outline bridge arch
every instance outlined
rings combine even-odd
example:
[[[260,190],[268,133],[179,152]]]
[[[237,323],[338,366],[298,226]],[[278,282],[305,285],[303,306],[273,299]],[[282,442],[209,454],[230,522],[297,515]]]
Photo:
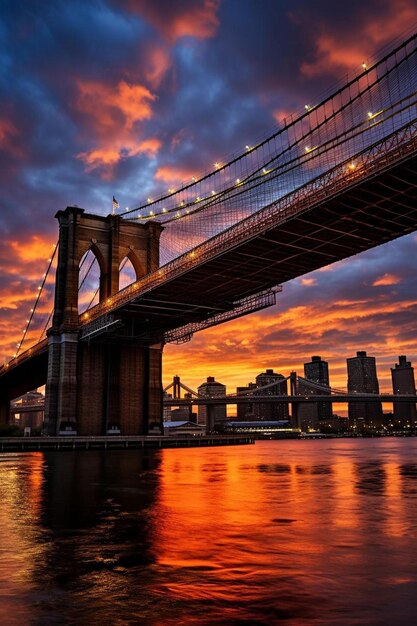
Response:
[[[80,259],[78,267],[78,312],[80,314],[100,302],[105,298],[105,279],[107,274],[105,260],[103,255],[98,246],[93,243],[84,253]]]
[[[140,276],[140,270],[138,271],[131,259],[131,255],[127,254],[121,261],[119,267],[119,290],[123,289],[137,280],[139,274]]]

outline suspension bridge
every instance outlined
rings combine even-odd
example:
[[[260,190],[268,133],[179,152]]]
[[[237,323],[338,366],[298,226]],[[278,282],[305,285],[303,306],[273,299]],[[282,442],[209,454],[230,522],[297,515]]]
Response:
[[[105,433],[115,423],[124,434],[143,434],[160,423],[162,408],[161,364],[163,343],[188,341],[194,332],[275,304],[282,283],[416,230],[417,226],[417,33],[372,64],[361,68],[357,75],[319,103],[306,104],[302,115],[287,120],[273,133],[225,162],[218,161],[205,173],[120,215],[101,217],[74,206],[58,212],[59,232],[58,253],[53,255],[14,356],[0,370],[0,419],[6,420],[11,399],[46,383],[46,419],[48,434],[56,435],[65,424],[85,435]],[[38,340],[29,345],[33,320],[54,265],[54,305]],[[87,279],[89,263],[84,260],[89,253],[99,266],[99,287],[81,312],[78,287]],[[120,269],[129,260],[136,280],[120,290]]]
[[[262,386],[258,386],[222,396],[212,396],[208,395],[202,396],[181,382],[178,376],[174,376],[174,381],[164,388],[165,393],[172,389],[172,397],[164,396],[164,406],[194,406],[227,404],[234,405],[249,403],[305,403],[328,402],[332,403],[365,402],[374,402],[393,403],[400,402],[417,403],[417,395],[403,394],[352,392],[320,384],[300,376],[293,372],[287,376]],[[283,386],[290,382],[290,393],[285,393]],[[185,395],[181,396],[181,389],[185,391]]]

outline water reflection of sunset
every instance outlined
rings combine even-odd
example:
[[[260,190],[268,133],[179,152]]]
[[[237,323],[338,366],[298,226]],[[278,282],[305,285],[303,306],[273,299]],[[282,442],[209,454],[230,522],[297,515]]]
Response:
[[[337,440],[333,443],[264,443],[248,450],[244,448],[229,450],[226,458],[215,449],[164,452],[158,508],[162,519],[157,550],[158,561],[165,571],[164,591],[171,597],[197,603],[209,599],[227,606],[238,598],[244,607],[253,596],[262,597],[267,611],[270,604],[267,593],[276,593],[276,606],[290,613],[294,602],[299,603],[302,596],[314,608],[315,602],[336,591],[338,579],[344,579],[345,593],[353,592],[355,576],[372,570],[374,560],[381,563],[374,550],[385,537],[403,536],[413,521],[404,515],[399,459],[386,441],[377,443],[389,455],[383,464],[375,464],[373,451],[368,459],[356,454],[358,442]],[[239,611],[235,608],[226,609],[225,619],[231,619]],[[370,533],[375,542],[358,550]],[[287,584],[289,580],[297,580],[297,588]],[[194,621],[183,618],[187,624]]]
[[[205,626],[250,623],[266,626],[284,623],[294,626],[345,626],[352,623],[415,624],[415,590],[417,583],[417,561],[415,557],[416,465],[417,439],[335,439],[324,441],[266,441],[247,446],[179,449],[143,452],[137,450],[78,453],[10,454],[1,456],[0,490],[1,494],[0,525],[3,532],[0,566],[1,623],[60,623],[64,612],[69,623],[146,623],[152,626],[196,625]]]

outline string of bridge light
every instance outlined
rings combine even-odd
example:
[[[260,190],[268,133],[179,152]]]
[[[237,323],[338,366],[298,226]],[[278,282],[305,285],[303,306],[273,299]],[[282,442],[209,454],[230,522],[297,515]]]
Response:
[[[38,287],[33,307],[31,308],[27,319],[26,320],[26,324],[23,330],[23,334],[20,342],[16,343],[16,350],[13,358],[17,357],[22,347],[25,340],[31,323],[40,300],[47,277],[51,268],[58,248],[58,244],[53,244],[53,250],[51,255],[46,262],[48,263],[46,272],[43,274],[41,283]]]
[[[174,220],[198,212],[199,208],[190,209],[190,207],[195,207],[196,204],[209,202],[210,205],[216,202],[218,198],[226,195],[248,182],[255,182],[265,175],[276,172],[289,163],[268,169],[264,167],[253,172],[244,179],[237,178],[234,184],[226,188],[219,192],[212,191],[209,195],[201,197],[198,196],[195,200],[187,202],[181,200],[180,204],[170,209],[163,208],[158,212],[150,211],[148,215],[144,216],[139,215],[136,219],[143,220],[148,220],[153,218],[162,216],[166,217],[175,212],[175,217],[163,223],[167,223]],[[381,109],[376,112],[372,112],[368,111],[364,121],[349,130],[350,132],[368,122],[374,120],[392,107],[388,107],[388,109]],[[280,154],[274,156],[270,163],[289,150],[293,148],[310,134],[318,130],[313,128],[303,137],[298,138],[296,141]],[[309,154],[324,146],[308,146],[304,146],[304,153]],[[335,141],[337,137],[335,137],[325,143],[330,143]],[[306,109],[310,110],[313,108],[309,105],[305,105]],[[340,111],[335,111],[334,116],[338,115]],[[248,150],[256,149],[247,146]],[[327,123],[333,116],[332,116],[326,120]],[[364,127],[363,130],[366,130],[370,127]],[[347,134],[346,132],[341,134]]]
[[[301,121],[313,111],[318,106],[323,105],[332,99],[336,94],[333,93],[322,101],[319,105],[314,106],[307,104],[304,106],[305,112],[297,118],[284,126],[266,139],[254,146],[247,145],[244,152],[225,163],[217,162],[214,165],[214,169],[205,175],[198,177],[193,177],[191,181],[183,184],[177,189],[169,188],[168,193],[155,199],[148,198],[147,204],[131,209],[127,206],[125,215],[135,212],[146,210],[151,206],[158,204],[199,184],[240,160],[246,157],[248,153],[252,153],[288,129]],[[203,197],[198,196],[192,201],[187,201],[183,200],[173,208],[162,207],[160,211],[149,210],[148,215],[138,215],[136,219],[141,220],[148,220],[157,217],[163,217],[176,212],[175,218],[185,217],[194,211],[189,211],[189,207],[208,200],[212,196],[230,191],[233,187],[229,187],[224,190],[218,191],[212,190],[210,194]],[[382,59],[370,66],[364,62],[361,66],[361,75],[357,75],[342,87],[337,93],[339,93],[359,80],[364,75],[369,73],[380,65],[401,48],[405,46],[417,37],[416,33],[394,51],[387,55]],[[382,112],[375,112],[368,111],[368,120],[374,118]],[[304,151],[309,152],[317,147],[306,146]],[[237,178],[235,185],[239,185],[240,181]]]
[[[237,179],[236,184],[224,190],[215,196],[224,196],[233,191],[237,191],[233,196],[252,190],[261,183],[261,178],[267,174],[273,174],[269,177],[269,181],[283,174],[287,174],[298,166],[300,156],[305,156],[303,163],[305,164],[313,160],[317,156],[321,156],[335,149],[346,142],[358,137],[369,130],[368,121],[373,120],[397,106],[398,103],[392,106],[374,113],[368,112],[364,121],[339,135],[334,137],[323,144],[319,146],[310,147],[306,146],[303,154],[294,157],[285,163],[269,169],[263,168],[260,176],[251,175],[243,180]],[[201,198],[200,202],[207,202],[203,207],[196,207],[193,211],[187,210],[186,214],[192,215],[215,204],[218,198],[210,195],[205,198]],[[390,115],[373,122],[373,126],[379,125],[385,122],[407,109],[417,102],[413,101],[412,103]],[[347,173],[355,170],[358,164],[352,161],[347,164]],[[165,221],[164,224],[174,221],[180,217],[186,216],[177,213],[175,217]],[[165,211],[164,215],[175,212],[176,208],[169,211]],[[245,189],[238,189],[245,185]],[[351,135],[347,138],[346,139],[346,135]],[[141,219],[150,219],[145,217]],[[188,206],[195,204],[191,203]]]
[[[368,131],[369,128],[377,126],[392,119],[396,116],[410,108],[415,103],[414,101],[399,109],[397,108],[415,96],[415,94],[411,94],[393,104],[375,112],[368,111],[365,118],[355,126],[330,139],[323,144],[311,147],[305,145],[304,150],[305,156],[318,150],[320,154],[326,153],[329,149],[333,149],[345,141],[349,141]],[[253,173],[243,180],[237,179],[236,184],[216,194],[216,199],[209,196],[197,199],[202,201],[211,201],[202,208],[215,204],[218,196],[223,196],[240,186],[249,182],[254,183],[260,180],[260,176],[271,173],[273,174],[286,167],[285,173],[294,168],[289,168],[290,163],[299,160],[300,155],[298,155],[284,164],[268,169],[264,167]],[[283,152],[293,148],[304,140],[305,136],[296,139],[298,140]],[[175,220],[176,218],[186,216],[177,212],[176,217],[163,222],[165,224]],[[355,163],[350,163],[347,169],[350,171],[356,168]],[[266,165],[271,163],[284,153],[280,155],[275,155]],[[192,211],[187,211],[187,214],[192,214],[202,209],[196,208]],[[177,208],[170,209],[172,214],[177,211]],[[388,114],[391,110],[391,115],[386,115],[381,119],[383,113]],[[195,204],[195,201],[186,205],[189,206]],[[334,115],[336,115],[341,111],[335,111]],[[270,176],[271,181],[276,176]],[[252,189],[257,185],[252,185],[250,189]],[[371,120],[372,124],[367,126]],[[346,139],[348,134],[352,135]],[[373,86],[380,80],[379,78]],[[166,210],[165,214],[169,214]],[[141,219],[149,219],[145,217]],[[309,161],[304,160],[305,163]]]

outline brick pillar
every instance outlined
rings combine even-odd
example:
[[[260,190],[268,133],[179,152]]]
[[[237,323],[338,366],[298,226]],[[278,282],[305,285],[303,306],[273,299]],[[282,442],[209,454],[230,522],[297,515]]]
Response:
[[[107,386],[108,378],[106,369],[108,346],[100,344],[94,344],[80,343],[78,347],[77,377],[79,381],[82,381],[77,390],[77,431],[79,435],[99,435],[106,434],[107,418],[106,396],[112,396]]]
[[[50,333],[48,339],[48,366],[45,399],[45,410],[43,431],[48,435],[53,436],[57,434],[57,421],[58,413],[59,391],[60,357],[60,335],[52,333]]]
[[[161,233],[161,226],[153,222],[148,222],[146,226],[148,230],[148,237],[147,260],[147,272],[150,273],[158,269],[159,267],[159,241]]]
[[[50,333],[49,340],[48,369],[45,399],[45,410],[44,431],[51,436],[58,435],[61,426],[70,426],[76,431],[77,411],[77,357],[78,333],[68,333],[56,334]]]
[[[108,216],[110,226],[108,252],[109,257],[108,262],[109,271],[108,276],[107,297],[117,293],[119,289],[119,269],[121,260],[120,257],[120,229],[122,218],[119,216]]]

